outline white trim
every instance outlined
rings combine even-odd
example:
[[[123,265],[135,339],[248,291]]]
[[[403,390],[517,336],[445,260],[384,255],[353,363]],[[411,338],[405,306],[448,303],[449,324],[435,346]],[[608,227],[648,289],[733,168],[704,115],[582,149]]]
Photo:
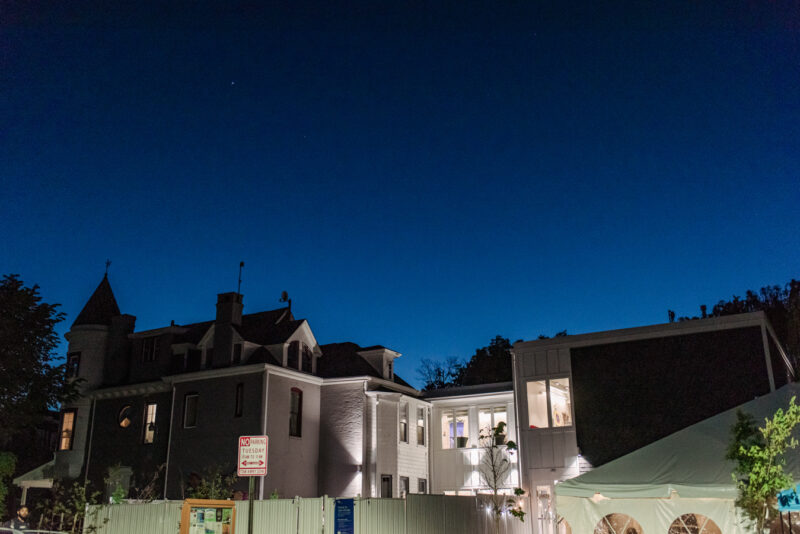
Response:
[[[497,397],[509,397],[513,398],[515,390],[511,389],[507,391],[484,393],[478,393],[469,395],[465,395],[442,397],[432,398],[427,401],[432,405],[447,405],[450,400],[454,404],[461,404],[461,401],[468,399],[473,399],[477,402],[484,398],[487,400]]]
[[[156,382],[151,382],[107,388],[91,391],[84,396],[88,399],[107,399],[141,395],[153,393],[157,393],[169,391],[169,385],[162,377],[162,381]]]
[[[295,370],[276,366],[272,364],[265,364],[265,368],[269,369],[271,373],[280,376],[302,381],[316,385],[322,385],[324,380],[324,379]]]
[[[84,482],[84,486],[88,481],[88,475],[91,458],[93,439],[94,428],[95,424],[96,404],[96,398],[93,398],[91,405],[91,413],[90,422],[91,426],[90,429],[88,447],[86,461],[85,473]]]
[[[211,379],[239,375],[257,373],[263,371],[265,364],[250,364],[248,365],[235,366],[216,369],[210,369],[174,375],[170,375],[162,378],[163,382],[174,383],[178,383]]]
[[[766,316],[762,311],[726,316],[684,321],[639,327],[613,330],[551,338],[543,340],[524,341],[513,344],[514,350],[528,352],[534,350],[581,347],[595,345],[615,343],[627,341],[674,336],[755,326],[761,326],[765,321]]]
[[[761,326],[761,331],[764,354],[765,358],[769,384],[770,386],[770,392],[774,392],[776,388],[775,387],[775,383],[773,371],[772,367],[771,356],[769,348],[769,343],[767,335],[766,325],[763,322]]]
[[[263,412],[262,431],[262,435],[267,435],[268,412],[267,407],[269,398],[268,397],[268,392],[270,369],[265,367],[264,372],[264,376],[262,386],[262,408]],[[264,499],[264,494],[265,476],[261,476],[259,482],[259,498]]]
[[[796,378],[795,372],[790,360],[784,349],[778,339],[775,333],[773,328],[768,320],[765,323],[766,328],[773,342],[781,356],[784,362],[792,377]]]

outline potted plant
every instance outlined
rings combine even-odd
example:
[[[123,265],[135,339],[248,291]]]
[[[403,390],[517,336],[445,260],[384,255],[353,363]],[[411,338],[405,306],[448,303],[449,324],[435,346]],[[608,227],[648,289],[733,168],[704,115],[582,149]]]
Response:
[[[460,436],[459,435],[456,439],[456,444],[457,448],[466,448],[468,444],[468,437]]]
[[[492,431],[492,435],[495,446],[506,445],[506,434],[505,430],[506,424],[505,422],[499,422],[496,427]]]

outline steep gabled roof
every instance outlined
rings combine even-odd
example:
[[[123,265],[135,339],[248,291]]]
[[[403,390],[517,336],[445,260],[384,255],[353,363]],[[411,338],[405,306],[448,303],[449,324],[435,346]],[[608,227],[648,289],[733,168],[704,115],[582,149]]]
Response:
[[[243,315],[241,326],[234,326],[244,340],[261,345],[271,345],[285,342],[305,320],[295,320],[288,307],[278,309]],[[189,330],[175,337],[173,343],[188,343],[197,344],[214,324],[213,320],[181,326]]]
[[[106,274],[73,323],[72,327],[83,325],[103,325],[110,326],[112,318],[121,314]]]
[[[288,307],[279,309],[244,315],[241,326],[237,328],[243,339],[261,345],[272,345],[286,342],[306,319],[295,320]]]

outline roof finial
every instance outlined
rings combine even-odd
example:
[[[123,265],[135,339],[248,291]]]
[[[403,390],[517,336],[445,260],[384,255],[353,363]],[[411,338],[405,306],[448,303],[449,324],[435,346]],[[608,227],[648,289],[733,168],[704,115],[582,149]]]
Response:
[[[292,302],[288,295],[288,291],[282,291],[281,297],[278,302],[286,302],[288,306],[287,306],[290,311],[291,309],[291,302]]]
[[[242,273],[242,269],[244,265],[244,261],[240,261],[239,270],[239,276],[237,290],[237,294],[240,294],[240,291],[242,279],[241,277]]]
[[[110,259],[107,259],[105,263],[105,277],[107,277],[110,265],[112,263]]]

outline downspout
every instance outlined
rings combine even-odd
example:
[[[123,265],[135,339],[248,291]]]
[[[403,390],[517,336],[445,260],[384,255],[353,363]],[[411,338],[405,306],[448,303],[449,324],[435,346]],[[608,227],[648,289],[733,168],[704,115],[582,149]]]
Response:
[[[169,430],[168,435],[167,452],[164,479],[164,485],[163,498],[167,500],[167,487],[169,471],[169,462],[172,442],[171,441],[173,427],[174,413],[176,408],[175,403],[176,387],[174,383],[172,385],[172,398]]]
[[[265,436],[267,435],[267,418],[268,412],[267,408],[268,398],[269,374],[269,370],[265,365],[265,368],[262,391],[262,402],[263,416],[261,434]],[[264,496],[265,476],[261,476],[259,483],[259,498],[263,500]]]
[[[517,371],[516,354],[514,350],[510,350],[512,361],[512,386],[514,402],[514,410],[518,463],[518,481],[521,488],[525,487],[527,480],[523,464],[523,449],[521,441],[521,421],[518,408],[519,402],[518,394],[520,389],[517,384]],[[528,501],[531,507],[529,510],[529,517],[533,518],[533,504],[534,500],[529,488],[528,492]]]
[[[93,437],[95,413],[96,409],[96,399],[94,396],[92,399],[90,422],[91,427],[90,429],[89,440],[85,470],[84,485],[88,482],[88,474],[91,457]]]

